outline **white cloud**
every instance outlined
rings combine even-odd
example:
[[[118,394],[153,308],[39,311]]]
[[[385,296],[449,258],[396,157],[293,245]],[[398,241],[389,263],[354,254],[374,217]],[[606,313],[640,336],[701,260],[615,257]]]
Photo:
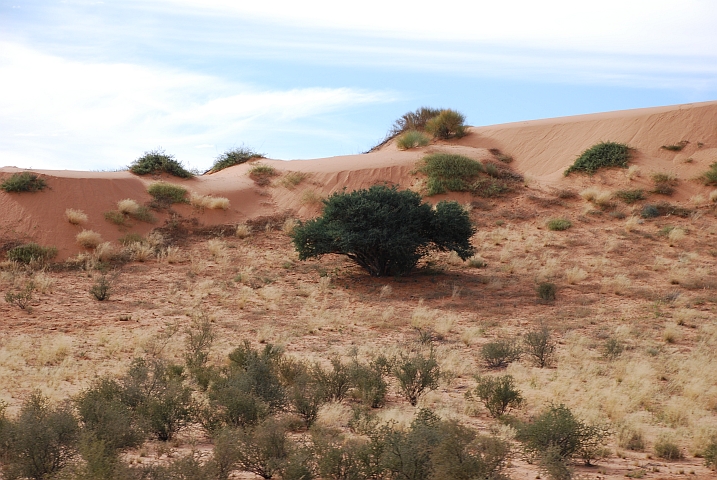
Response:
[[[0,44],[0,77],[4,80],[0,93],[0,133],[4,139],[1,153],[3,164],[39,168],[117,168],[127,164],[143,151],[160,145],[194,166],[205,168],[211,160],[206,158],[207,147],[235,143],[244,131],[275,128],[304,118],[364,104],[393,101],[387,92],[364,91],[347,88],[310,88],[283,90],[266,90],[205,75],[138,65],[114,63],[84,63],[46,54],[19,44],[6,42]]]

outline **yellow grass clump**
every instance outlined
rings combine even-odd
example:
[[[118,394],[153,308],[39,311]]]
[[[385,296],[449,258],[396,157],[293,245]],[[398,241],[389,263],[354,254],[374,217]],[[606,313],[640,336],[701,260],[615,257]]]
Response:
[[[107,261],[111,259],[115,254],[115,249],[113,245],[109,242],[103,242],[98,245],[95,250],[95,255],[99,261]]]
[[[132,215],[136,214],[139,210],[140,206],[135,200],[131,199],[124,199],[117,202],[117,210],[124,214]]]
[[[640,168],[636,165],[631,165],[626,172],[626,175],[629,180],[633,180],[635,178],[640,176],[641,172]]]
[[[709,200],[712,202],[717,202],[717,190],[713,190],[709,195]]]
[[[68,208],[65,212],[65,216],[68,222],[74,225],[80,225],[85,223],[88,221],[88,217],[82,210]]]
[[[102,242],[102,238],[100,234],[91,230],[83,230],[76,235],[76,242],[81,246],[85,248],[92,249],[97,247]]]
[[[190,204],[196,208],[207,209],[219,209],[226,210],[230,207],[230,202],[227,198],[223,197],[216,197],[209,195],[203,195],[192,193],[190,197]]]
[[[670,246],[676,245],[678,243],[683,240],[686,235],[686,231],[681,228],[673,228],[668,234],[668,238]]]
[[[238,224],[235,231],[235,236],[242,239],[250,236],[252,231],[250,226],[249,225],[244,223],[245,224]]]
[[[577,266],[573,266],[575,267],[570,268],[565,271],[565,275],[566,281],[570,284],[576,284],[586,279],[588,275],[586,271],[581,268]]]
[[[641,222],[640,218],[636,216],[631,216],[626,220],[625,225],[625,230],[629,232],[634,231]]]

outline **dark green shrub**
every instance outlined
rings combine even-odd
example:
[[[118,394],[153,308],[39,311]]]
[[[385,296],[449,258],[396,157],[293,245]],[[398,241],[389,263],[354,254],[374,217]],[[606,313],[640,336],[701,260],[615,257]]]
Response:
[[[546,327],[539,330],[526,333],[523,339],[523,352],[531,358],[536,366],[543,368],[550,366],[553,361],[555,349],[555,342],[552,340],[550,332]]]
[[[14,419],[7,419],[0,414],[0,453],[6,449],[6,458],[2,460],[2,471],[5,479],[19,478],[44,479],[57,472],[70,462],[76,453],[79,434],[79,424],[68,408],[51,406],[46,398],[38,392],[34,392],[23,404],[19,413]]]
[[[199,386],[202,391],[206,391],[210,382],[216,375],[213,369],[207,365],[211,347],[215,338],[215,333],[209,318],[204,313],[193,317],[191,323],[185,330],[185,351],[184,356],[185,364],[189,373]]]
[[[262,164],[257,164],[251,168],[249,172],[249,175],[256,184],[260,186],[266,186],[270,184],[272,178],[278,174],[275,168],[268,165]]]
[[[253,159],[264,158],[264,155],[256,152],[250,148],[242,146],[242,147],[232,149],[225,152],[218,156],[211,168],[204,173],[215,173],[226,168],[236,165],[242,164]]]
[[[22,172],[20,173],[15,173],[1,183],[0,188],[6,192],[10,193],[13,192],[35,192],[43,190],[47,185],[44,179],[33,173],[27,172]]]
[[[484,344],[481,348],[481,356],[486,366],[492,369],[502,368],[519,359],[522,353],[520,348],[515,342],[506,340],[498,340]]]
[[[433,449],[431,454],[432,472],[430,478],[435,479],[469,480],[482,479],[496,480],[508,478],[501,473],[506,468],[508,458],[510,454],[510,446],[505,442],[496,438],[482,435],[477,435],[476,432],[454,421],[442,421],[438,427],[439,442]]]
[[[580,458],[588,465],[596,456],[601,446],[609,433],[607,428],[597,425],[588,425],[577,419],[567,407],[562,405],[552,405],[531,422],[518,424],[516,439],[522,443],[524,451],[528,457],[537,460],[551,448],[556,449],[554,454],[563,459]]]
[[[539,298],[544,301],[554,301],[556,298],[556,288],[555,284],[548,282],[541,282],[537,287],[536,291]]]
[[[352,379],[352,374],[350,366],[341,362],[340,356],[333,356],[330,358],[331,370],[324,370],[317,366],[313,369],[312,375],[322,390],[327,401],[342,401],[353,384]]]
[[[636,189],[634,190],[621,190],[614,192],[614,196],[618,198],[627,204],[631,204],[645,199],[646,197],[644,191],[640,189]]]
[[[433,468],[431,456],[434,449],[441,442],[440,429],[441,419],[429,410],[421,409],[417,414],[408,431],[396,430],[385,426],[379,433],[382,446],[381,463],[382,470],[388,473],[388,478],[419,479],[430,479]]]
[[[469,240],[474,232],[468,213],[457,202],[441,202],[433,209],[415,192],[377,185],[365,190],[359,190],[349,193],[335,193],[324,201],[323,216],[299,224],[292,233],[293,242],[301,260],[331,253],[345,255],[374,276],[401,275],[409,273],[416,265],[420,258],[431,250],[454,251],[463,259],[469,258],[474,252]]]
[[[717,162],[710,164],[710,169],[705,172],[701,175],[701,179],[705,185],[717,185]]]
[[[145,153],[131,164],[129,168],[130,172],[139,175],[143,175],[157,173],[166,173],[181,178],[190,178],[194,175],[187,170],[171,155],[166,154],[162,149],[145,152]]]
[[[425,134],[416,130],[409,130],[399,135],[396,140],[396,144],[399,149],[402,150],[425,146],[429,144],[430,140]]]
[[[427,187],[427,194],[430,196],[447,192],[448,191],[473,191],[473,185],[478,178],[479,174],[485,172],[484,166],[479,162],[462,155],[443,153],[434,153],[424,157],[417,171],[423,173],[428,176]]]
[[[549,230],[554,231],[562,231],[566,230],[572,226],[572,224],[569,220],[560,218],[561,219],[552,219],[547,222],[547,226]]]
[[[675,144],[669,145],[664,145],[660,147],[660,148],[665,150],[678,152],[684,149],[687,144],[688,146],[689,142],[689,141],[684,140]]]
[[[551,446],[544,451],[538,456],[537,461],[538,466],[541,472],[545,474],[550,480],[570,480],[573,478],[573,474],[572,470],[568,464],[568,459],[561,456],[559,447],[555,446]]]
[[[513,157],[505,154],[500,151],[500,150],[496,148],[492,148],[488,150],[496,159],[504,163],[510,163],[513,161]]]
[[[473,393],[485,406],[492,417],[496,418],[501,416],[511,409],[518,408],[522,405],[523,401],[520,391],[515,388],[513,377],[509,375],[497,377],[476,377],[477,385]]]
[[[684,454],[677,444],[666,438],[661,438],[655,443],[654,447],[654,451],[656,455],[660,458],[667,460],[678,460],[684,458]]]
[[[608,338],[603,346],[603,357],[609,360],[615,360],[623,353],[624,349],[624,344],[617,339],[613,337]]]
[[[232,374],[246,375],[252,391],[268,404],[273,412],[284,406],[285,398],[284,391],[278,376],[278,365],[283,356],[283,352],[269,343],[260,351],[253,349],[248,341],[246,341],[229,354]]]
[[[109,299],[111,290],[111,283],[106,275],[100,275],[95,282],[89,291],[97,301],[103,301]]]
[[[717,436],[714,436],[707,445],[702,453],[702,455],[705,461],[705,465],[713,470],[717,470]]]
[[[29,243],[10,249],[7,253],[8,260],[15,261],[26,264],[29,264],[35,262],[44,262],[54,258],[57,254],[57,247],[44,247],[34,243]]]
[[[275,419],[270,418],[260,424],[252,427],[240,427],[235,431],[236,453],[236,463],[241,470],[248,471],[267,479],[281,473],[292,451],[292,445],[286,434],[286,427]]]
[[[645,205],[641,211],[641,216],[644,218],[653,218],[661,216],[678,216],[684,218],[688,217],[692,212],[691,210],[664,202],[652,205],[652,204]]]
[[[347,438],[334,432],[314,430],[312,434],[312,443],[316,458],[316,470],[320,478],[324,479],[345,480],[361,480],[369,478],[380,478],[381,470],[379,464],[380,460],[372,448],[374,446],[370,440],[353,438]]]
[[[645,205],[642,209],[640,215],[644,218],[654,218],[660,216],[660,213],[658,209],[655,205]]]
[[[440,368],[432,352],[427,357],[419,353],[409,354],[401,354],[393,368],[393,374],[398,381],[400,392],[409,402],[412,406],[416,405],[419,398],[426,390],[435,390],[438,386],[438,380],[440,376]]]
[[[183,187],[165,182],[158,182],[151,184],[148,188],[148,193],[160,202],[172,204],[175,203],[187,203],[186,194],[187,196],[187,190]]]
[[[616,167],[627,168],[631,155],[630,149],[627,145],[614,142],[602,142],[593,146],[581,153],[572,166],[565,170],[564,175],[567,176],[573,172],[579,171],[587,173],[591,175],[601,168]]]
[[[384,405],[388,388],[388,384],[385,379],[385,375],[392,369],[385,357],[381,357],[366,364],[362,364],[355,360],[351,368],[351,381],[355,387],[355,394],[357,398],[361,400],[363,404],[373,408],[379,408]]]
[[[430,134],[435,138],[442,139],[447,139],[455,137],[459,138],[465,135],[465,116],[457,111],[449,109],[442,109],[438,115],[428,120],[425,125],[425,131]]]

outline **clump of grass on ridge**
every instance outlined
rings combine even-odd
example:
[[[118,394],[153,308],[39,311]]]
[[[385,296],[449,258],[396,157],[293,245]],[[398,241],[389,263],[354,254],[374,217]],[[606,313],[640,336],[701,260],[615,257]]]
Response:
[[[187,189],[178,185],[172,184],[165,182],[156,182],[149,186],[148,193],[160,202],[175,203],[186,203],[187,201],[186,197],[187,193]]]
[[[472,185],[481,173],[485,172],[485,167],[479,162],[459,154],[438,153],[425,156],[418,171],[428,176],[427,189],[427,195],[431,196],[449,191],[471,191]]]
[[[47,186],[45,180],[36,174],[29,172],[22,172],[20,173],[15,173],[0,184],[0,189],[1,189],[8,193],[15,192],[35,192],[43,190]]]
[[[157,173],[166,173],[181,178],[191,178],[195,175],[183,167],[180,162],[175,159],[174,156],[166,154],[162,149],[147,151],[139,158],[132,163],[129,168],[130,172],[139,175],[143,175]]]
[[[277,174],[276,169],[268,165],[262,164],[257,164],[249,170],[249,175],[256,184],[260,186],[267,186],[271,181],[271,177],[276,176]]]
[[[256,152],[250,148],[242,146],[242,147],[232,149],[225,152],[218,156],[211,168],[204,173],[215,173],[226,168],[245,163],[248,161],[253,159],[264,158],[264,154]]]
[[[425,146],[431,141],[424,133],[416,130],[410,130],[401,134],[397,137],[396,144],[399,149],[402,150]]]
[[[567,177],[570,173],[579,171],[592,175],[599,169],[613,167],[627,168],[631,156],[630,149],[627,145],[614,142],[602,142],[593,146],[581,153],[572,166],[571,165],[563,174]]]

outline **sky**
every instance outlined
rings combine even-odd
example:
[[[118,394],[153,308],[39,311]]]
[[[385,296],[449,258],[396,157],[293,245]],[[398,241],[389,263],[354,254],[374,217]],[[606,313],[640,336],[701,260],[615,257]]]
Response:
[[[220,154],[235,147],[248,147],[271,158],[288,160],[358,154],[379,143],[397,118],[420,107],[451,108],[464,113],[467,124],[478,126],[580,114],[717,100],[717,2],[709,0],[552,0],[452,1],[448,3],[364,0],[353,2],[324,1],[158,0],[91,1],[87,0],[0,0],[0,165],[42,169],[121,170],[148,151],[162,149],[190,168],[206,171]]]

